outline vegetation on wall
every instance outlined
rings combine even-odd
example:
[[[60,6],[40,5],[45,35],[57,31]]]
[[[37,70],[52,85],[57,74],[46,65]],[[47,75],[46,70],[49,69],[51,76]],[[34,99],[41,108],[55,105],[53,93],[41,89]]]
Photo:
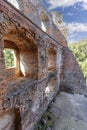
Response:
[[[79,64],[80,65],[83,72],[85,78],[87,79],[87,39],[84,39],[80,41],[72,44],[69,44],[69,47],[73,52]]]
[[[52,130],[50,129],[54,126],[54,122],[56,118],[55,117],[50,111],[46,111],[42,116],[41,120],[40,120],[36,126],[36,128],[34,129],[39,130],[45,130],[49,129]]]
[[[10,68],[14,67],[15,63],[14,58],[14,50],[10,49],[4,49],[4,53],[5,65],[6,68]]]

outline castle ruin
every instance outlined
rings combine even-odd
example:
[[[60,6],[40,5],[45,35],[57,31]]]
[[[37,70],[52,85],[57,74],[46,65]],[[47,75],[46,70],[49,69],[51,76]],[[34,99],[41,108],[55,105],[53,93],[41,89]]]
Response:
[[[55,95],[61,90],[70,92],[71,93],[76,93],[85,94],[86,88],[85,84],[85,80],[81,70],[74,56],[68,47],[66,39],[59,29],[57,28],[52,19],[52,16],[45,8],[41,3],[40,0],[13,0],[13,3],[11,2],[12,0],[0,0],[0,130],[34,130],[34,127],[37,123],[44,111],[45,111]],[[14,50],[15,54],[15,67],[7,69],[5,66],[4,49],[10,49]],[[16,7],[13,7],[15,3]]]

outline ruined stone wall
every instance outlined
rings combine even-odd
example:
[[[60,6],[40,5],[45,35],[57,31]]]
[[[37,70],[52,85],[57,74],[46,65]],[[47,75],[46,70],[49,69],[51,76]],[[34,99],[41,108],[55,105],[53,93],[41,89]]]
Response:
[[[19,9],[17,10],[21,11],[22,15],[23,14],[32,21],[45,32],[48,34],[57,41],[61,44],[66,46],[67,44],[67,42],[64,36],[61,32],[56,25],[55,26],[51,15],[43,5],[40,0],[33,0],[35,1],[31,0],[15,0],[18,4],[19,5]],[[6,0],[8,1],[13,5],[15,4],[11,2],[12,1]]]
[[[67,40],[68,34],[68,29],[64,22],[63,21],[63,14],[59,12],[55,11],[51,11],[52,17],[54,23],[57,27],[62,33],[65,37]]]
[[[5,130],[21,130],[19,129],[26,130],[33,130],[35,125],[40,118],[42,114],[47,108],[48,105],[59,90],[59,86],[60,78],[58,79],[56,78],[60,77],[60,73],[57,72],[57,68],[58,62],[60,65],[59,60],[55,62],[55,72],[53,69],[51,72],[47,73],[49,71],[44,71],[42,70],[46,70],[48,66],[44,66],[48,64],[48,63],[49,58],[47,52],[42,50],[47,46],[43,47],[39,47],[39,63],[38,63],[40,67],[38,72],[39,72],[38,78],[41,80],[35,80],[28,76],[23,77],[19,77],[15,79],[14,78],[9,80],[7,80],[7,85],[5,85],[6,89],[6,92],[4,92],[4,97],[2,98],[3,102],[1,107],[3,112],[0,111],[0,117],[1,123],[0,121],[0,127]],[[29,55],[24,52],[25,58],[24,60],[27,64],[28,67],[28,63],[27,60],[31,61],[25,56],[27,55]],[[59,58],[59,51],[57,51],[57,55]],[[53,60],[53,55],[50,60],[54,61]],[[7,73],[9,72],[5,72],[5,75],[9,74]],[[44,41],[43,43],[41,42],[40,44],[44,44]],[[19,111],[19,114],[17,114],[17,111]],[[5,122],[4,125],[2,122]],[[4,82],[5,82],[4,78],[3,81]],[[46,56],[47,53],[47,58]],[[48,59],[48,60],[44,60],[47,59]],[[1,101],[1,97],[0,99]],[[51,47],[52,49],[52,46]],[[44,52],[46,53],[43,53]]]
[[[35,8],[37,7],[33,4],[32,4],[30,0],[5,0],[10,3],[16,8],[19,10],[20,10],[21,13],[25,14],[25,16],[27,16],[30,20],[34,21],[38,26],[42,25],[40,23],[40,20],[38,12],[38,8]]]
[[[57,93],[59,91],[60,81],[62,86],[65,84],[69,86],[73,84],[74,78],[75,80],[74,75],[77,74],[76,76],[77,80],[76,79],[74,85],[77,86],[78,82],[81,77],[81,84],[83,83],[84,79],[82,79],[82,74],[72,54],[68,49],[66,40],[59,30],[51,23],[53,25],[51,29],[48,29],[48,34],[41,30],[38,26],[25,16],[9,4],[3,0],[1,0],[0,3],[0,128],[6,130],[33,130],[36,123],[37,123],[41,116],[43,112],[47,109],[48,105],[52,100],[53,98]],[[3,52],[4,48],[15,49],[16,53],[17,66],[9,71],[5,68],[5,64]],[[27,0],[25,2],[20,0],[18,1],[25,5],[25,7],[28,6],[25,10],[25,12],[28,11],[30,5],[28,5]],[[68,78],[71,76],[73,80],[72,81]],[[52,38],[49,34],[52,32]],[[66,89],[66,85],[62,88]],[[34,13],[32,9],[32,14]],[[50,64],[52,66],[49,66],[49,62]],[[75,90],[76,91],[77,91],[76,87]],[[66,49],[63,48],[66,47]],[[76,68],[75,70],[73,69]],[[21,7],[21,3],[20,4]]]
[[[2,47],[0,53],[0,66],[3,68],[0,68],[0,122],[0,128],[6,130],[33,130],[35,125],[40,118],[43,112],[47,109],[48,105],[59,90],[60,80],[60,74],[58,65],[60,65],[61,64],[59,59],[60,55],[60,53],[59,48],[62,52],[63,47],[59,44],[53,39],[34,24],[12,7],[8,4],[6,3],[2,0],[0,4],[0,35],[1,33],[0,42],[0,47]],[[14,49],[17,53],[16,57],[17,63],[17,68],[10,68],[8,71],[5,67],[5,64],[3,52],[4,48]],[[48,69],[48,63],[49,59],[51,64],[52,62],[52,68],[50,72]],[[49,54],[48,50],[51,48],[52,50]],[[67,44],[63,41],[65,46]],[[16,71],[18,71],[18,76],[16,72]]]
[[[52,73],[48,75],[49,76],[45,79],[38,81],[32,81],[30,82],[28,78],[22,79],[17,82],[17,80],[8,83],[8,89],[9,89],[8,93],[5,98],[3,106],[9,117],[9,112],[7,111],[11,111],[14,107],[14,111],[15,109],[19,109],[21,117],[21,119],[20,121],[22,130],[32,130],[42,114],[44,110],[46,110],[48,105],[51,101],[58,90],[57,85],[56,78],[56,73]],[[3,128],[7,130],[7,128],[4,124]],[[10,124],[12,124],[12,122],[10,119]],[[2,115],[1,118],[3,120],[4,120]],[[16,125],[18,124],[14,124],[14,122],[13,121],[13,125]],[[12,116],[13,120],[15,119]],[[8,120],[7,123],[5,124],[8,124]],[[16,117],[15,113],[14,114]],[[19,86],[20,84],[20,88]],[[16,118],[18,118],[17,116]],[[10,128],[9,130],[11,130]],[[6,121],[6,118],[5,119]]]
[[[6,90],[7,82],[3,80],[7,79],[6,78],[5,64],[4,59],[3,51],[4,47],[4,43],[3,45],[4,42],[2,38],[2,32],[0,35],[0,110],[2,113],[2,109],[3,99],[6,93]]]
[[[64,91],[66,91],[72,93],[77,93],[86,95],[87,92],[86,87],[86,82],[80,67],[75,58],[72,52],[67,48],[65,48],[63,53],[64,55],[63,54],[64,62],[62,67],[63,69],[63,71],[61,75],[61,84],[60,89]]]

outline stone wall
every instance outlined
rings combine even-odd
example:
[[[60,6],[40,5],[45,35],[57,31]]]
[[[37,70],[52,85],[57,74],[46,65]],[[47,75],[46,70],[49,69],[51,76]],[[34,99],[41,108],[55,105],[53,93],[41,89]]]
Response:
[[[58,91],[57,80],[56,73],[54,72],[55,73],[50,73],[45,79],[38,81],[30,81],[30,79],[28,78],[24,78],[17,80],[8,83],[8,93],[5,98],[3,105],[4,109],[4,111],[9,111],[13,109],[19,109],[21,117],[21,126],[22,130],[32,130],[37,122],[40,118],[42,114],[47,108],[48,105],[51,101],[57,92]],[[8,123],[7,121],[6,125],[10,123],[9,122]],[[1,118],[4,120],[3,118],[5,117]],[[3,128],[5,127],[4,125]],[[10,128],[9,130],[11,130]]]
[[[0,124],[0,128],[6,130],[33,130],[35,125],[40,118],[44,111],[47,109],[48,105],[52,100],[59,90],[60,80],[60,67],[57,66],[61,64],[59,58],[61,54],[59,50],[63,51],[62,50],[62,45],[57,42],[52,38],[44,32],[19,12],[12,7],[4,1],[2,0],[0,4],[0,35],[1,33],[0,42],[0,67],[1,65],[0,72]],[[4,48],[12,49],[16,51],[16,56],[17,66],[14,68],[9,68],[9,70],[5,69],[5,64],[3,52]],[[51,71],[49,71],[49,67],[48,63],[50,60],[51,67]],[[64,42],[65,47],[67,42],[61,39],[61,41]]]
[[[6,90],[7,82],[3,80],[7,79],[6,78],[5,64],[4,59],[3,51],[4,47],[4,43],[3,45],[4,42],[2,38],[2,34],[0,34],[0,112],[2,112],[2,107],[3,99],[6,93]],[[3,83],[3,81],[4,81],[4,82]]]
[[[43,5],[40,0],[34,0],[36,1],[30,0],[15,0],[18,4],[19,5],[19,9],[18,10],[33,22],[45,32],[48,34],[57,41],[61,44],[66,46],[67,44],[66,38],[64,36],[58,28],[54,23],[51,15]],[[14,3],[12,1],[6,0],[7,1],[9,1],[14,7]]]
[[[61,75],[61,84],[60,89],[67,92],[74,93],[82,94],[86,95],[87,93],[86,86],[86,82],[83,74],[80,67],[75,58],[72,52],[67,48],[65,48],[64,51],[63,55],[64,61],[62,68],[63,68],[63,71]]]
[[[48,34],[45,32],[33,22],[30,19],[32,18],[29,16],[27,17],[14,8],[4,0],[1,0],[0,3],[0,128],[6,130],[33,130],[35,125],[38,121],[43,113],[47,108],[49,104],[52,100],[59,90],[60,82],[61,80],[61,85],[65,91],[67,85],[68,86],[70,87],[70,91],[74,91],[77,92],[80,88],[76,86],[78,85],[83,85],[84,79],[80,69],[72,54],[68,49],[66,40],[59,30],[57,29],[55,25],[51,22],[52,27],[51,29],[49,25]],[[5,64],[3,52],[4,48],[14,49],[16,53],[16,59],[17,63],[15,68],[10,68],[8,71],[5,67]],[[24,1],[20,0],[18,2],[23,2],[25,9],[22,11],[28,12],[30,7],[31,9],[30,11],[34,14],[35,8],[33,12],[33,10],[34,6],[28,5],[28,0]],[[41,7],[41,11],[43,11],[43,8]],[[45,21],[46,19],[48,17],[45,17]],[[63,48],[66,47],[66,49]],[[75,88],[73,86],[74,84]],[[21,7],[21,3],[20,4]]]
[[[67,40],[68,34],[68,29],[64,22],[63,21],[63,14],[57,11],[51,11],[52,17],[54,23],[62,33],[65,37]]]
[[[15,118],[14,111],[9,111],[7,112],[6,112],[2,115],[0,117],[0,129],[3,130],[15,130]]]

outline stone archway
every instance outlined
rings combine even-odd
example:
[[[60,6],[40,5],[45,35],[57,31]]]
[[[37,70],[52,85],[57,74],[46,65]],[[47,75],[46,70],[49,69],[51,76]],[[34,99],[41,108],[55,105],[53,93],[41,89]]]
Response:
[[[50,22],[48,17],[45,12],[42,11],[40,15],[41,21],[41,26],[42,30],[48,33],[49,31]]]

